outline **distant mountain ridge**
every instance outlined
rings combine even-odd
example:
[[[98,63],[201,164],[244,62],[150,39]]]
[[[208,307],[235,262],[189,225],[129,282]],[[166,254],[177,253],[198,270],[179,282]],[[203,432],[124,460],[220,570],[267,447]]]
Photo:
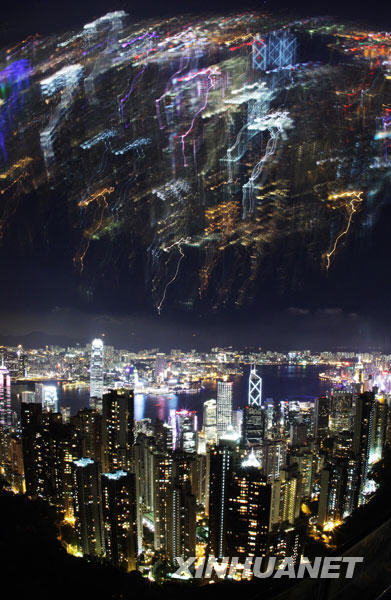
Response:
[[[3,335],[0,330],[0,345],[9,346],[14,346],[21,345],[26,348],[38,348],[48,346],[59,346],[63,347],[74,346],[78,344],[83,346],[87,344],[87,339],[78,339],[59,334],[50,334],[40,331],[34,331],[24,335],[11,335],[7,334]]]

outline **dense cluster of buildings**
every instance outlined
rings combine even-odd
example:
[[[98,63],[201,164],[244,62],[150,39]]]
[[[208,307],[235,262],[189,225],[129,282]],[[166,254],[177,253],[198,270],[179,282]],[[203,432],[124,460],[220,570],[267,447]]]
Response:
[[[103,342],[99,338],[89,347],[90,405],[72,414],[64,407],[59,407],[55,387],[35,381],[35,391],[26,391],[16,395],[17,406],[11,407],[11,376],[6,366],[7,356],[4,348],[0,373],[0,470],[10,489],[33,498],[43,498],[56,509],[60,522],[72,532],[63,539],[68,551],[79,556],[101,557],[126,570],[139,569],[144,575],[155,578],[157,566],[165,565],[165,577],[176,570],[176,557],[237,557],[242,565],[248,557],[292,557],[299,561],[309,535],[332,546],[332,530],[376,493],[376,484],[371,475],[371,466],[383,457],[386,444],[391,442],[390,396],[375,385],[376,378],[369,374],[370,366],[380,361],[380,357],[368,357],[365,364],[352,355],[351,379],[313,402],[264,399],[259,367],[253,363],[249,369],[247,398],[243,398],[243,411],[234,409],[233,398],[234,383],[228,375],[217,375],[216,397],[205,401],[199,410],[171,410],[169,420],[135,419],[134,380],[128,378],[127,366],[123,383],[108,390],[106,377],[108,370]],[[15,383],[28,376],[27,355],[18,350],[8,354],[10,363],[16,370]],[[163,382],[171,376],[169,358],[159,352],[154,358],[154,379]]]

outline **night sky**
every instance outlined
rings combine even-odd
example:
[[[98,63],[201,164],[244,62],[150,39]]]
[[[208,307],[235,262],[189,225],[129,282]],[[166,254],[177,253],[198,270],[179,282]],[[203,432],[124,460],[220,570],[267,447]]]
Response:
[[[66,240],[53,224],[43,223],[44,228],[53,228],[53,232],[31,242],[32,253],[20,250],[17,237],[0,248],[1,295],[0,300],[0,344],[20,341],[33,345],[39,343],[40,336],[30,332],[44,332],[43,341],[87,340],[96,334],[105,333],[108,342],[135,348],[158,346],[162,348],[177,347],[191,347],[206,348],[213,345],[252,346],[287,350],[304,346],[316,349],[356,349],[379,348],[391,351],[390,319],[391,275],[390,263],[391,251],[391,208],[385,205],[368,238],[352,235],[347,249],[342,252],[333,270],[327,275],[304,269],[300,271],[301,285],[290,286],[289,281],[282,293],[273,279],[273,264],[263,284],[263,292],[251,308],[213,312],[209,310],[184,311],[169,305],[160,318],[147,306],[141,288],[136,285],[129,301],[129,283],[124,278],[116,282],[103,279],[98,294],[87,302],[81,294],[71,264]],[[82,24],[113,9],[123,9],[136,19],[189,12],[200,14],[206,9],[221,12],[244,7],[242,3],[230,1],[180,2],[172,0],[162,3],[147,0],[141,3],[93,1],[60,3],[41,1],[7,3],[2,8],[1,45],[9,44],[34,31],[44,34],[57,33]],[[389,7],[377,2],[357,8],[357,3],[339,2],[252,2],[247,6],[265,10],[288,10],[296,15],[333,14],[349,19],[386,26],[391,20]],[[283,255],[275,259],[284,260]]]
[[[233,10],[251,9],[272,11],[283,11],[300,16],[335,15],[347,19],[357,21],[361,20],[382,27],[388,27],[391,21],[391,16],[388,3],[376,0],[370,3],[350,1],[325,0],[317,1],[303,0],[290,2],[286,0],[242,2],[235,0],[166,0],[162,3],[158,0],[145,0],[141,2],[131,2],[124,0],[104,0],[84,1],[70,0],[61,3],[48,0],[23,0],[16,2],[6,0],[2,2],[1,17],[0,40],[6,44],[37,31],[43,35],[65,31],[69,28],[78,26],[112,10],[124,10],[136,20],[151,17],[169,16],[186,13],[201,14],[207,12],[227,12]]]

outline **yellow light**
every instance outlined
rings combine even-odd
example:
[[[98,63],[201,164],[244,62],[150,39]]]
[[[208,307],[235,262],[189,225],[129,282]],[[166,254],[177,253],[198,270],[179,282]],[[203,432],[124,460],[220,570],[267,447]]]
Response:
[[[353,216],[357,211],[357,206],[363,201],[362,194],[365,192],[361,191],[347,191],[333,194],[329,194],[328,199],[329,201],[334,200],[340,200],[349,199],[345,205],[348,212],[348,218],[347,223],[344,229],[336,238],[333,245],[329,252],[326,253],[326,269],[329,270],[331,262],[331,258],[336,251],[340,239],[347,235],[349,231],[351,224]]]
[[[81,551],[77,548],[77,546],[69,544],[66,544],[66,547],[67,553],[72,555],[76,557],[82,557],[83,555]]]
[[[329,532],[334,530],[334,529],[342,524],[342,521],[337,520],[333,521],[334,520],[328,520],[323,526],[323,531],[327,531]]]

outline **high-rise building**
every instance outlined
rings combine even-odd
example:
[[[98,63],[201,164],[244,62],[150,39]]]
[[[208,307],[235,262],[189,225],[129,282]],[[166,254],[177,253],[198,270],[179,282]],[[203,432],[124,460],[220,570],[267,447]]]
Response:
[[[243,410],[241,409],[237,409],[232,411],[232,425],[233,429],[237,432],[238,436],[241,438],[243,434]]]
[[[193,493],[195,494],[197,500],[197,504],[201,505],[205,508],[207,501],[207,497],[209,493],[209,475],[208,462],[206,453],[204,454],[197,454],[195,458],[194,468],[192,470],[191,476]]]
[[[175,449],[191,453],[196,453],[197,435],[197,415],[196,411],[191,411],[184,409],[176,411],[175,415],[176,421],[175,434]]]
[[[22,404],[23,403],[38,403],[39,399],[35,391],[27,390],[23,390],[20,395]]]
[[[316,438],[320,438],[327,437],[329,430],[329,418],[330,414],[331,402],[329,398],[325,397],[319,397],[315,399],[314,420],[314,433]]]
[[[321,475],[318,522],[321,525],[328,521],[342,521],[343,517],[344,495],[346,485],[344,464],[339,462],[334,464],[329,465],[328,468],[322,470]],[[326,512],[324,509],[326,506]]]
[[[153,515],[154,507],[154,495],[155,491],[154,476],[155,456],[154,458],[155,439],[144,434],[139,434],[136,443],[133,447],[133,466],[135,475],[136,495],[137,500],[136,505],[137,530],[138,536],[138,548],[142,549],[142,544],[143,522],[145,514]]]
[[[102,415],[93,409],[85,408],[78,411],[77,415],[71,418],[79,437],[80,445],[80,456],[92,459],[97,462],[102,462],[103,458],[102,429]]]
[[[74,512],[77,536],[80,549],[84,555],[102,556],[105,550],[104,541],[104,534],[102,512],[101,481],[99,464],[89,458],[82,458],[72,462],[73,498]]]
[[[172,483],[169,488],[167,508],[168,506],[168,517],[166,539],[166,557],[172,565],[176,563],[176,557],[186,558],[190,556],[195,556],[196,536],[196,498],[192,492],[190,480],[188,476],[184,477],[181,473],[174,476]]]
[[[6,433],[8,438],[7,451],[7,459],[5,463],[5,469],[4,474],[5,478],[13,488],[15,490],[19,493],[25,493],[24,473],[23,456],[22,441],[21,437],[8,431]]]
[[[360,354],[357,359],[357,361],[355,369],[355,380],[357,388],[358,393],[363,393],[364,391],[364,384],[365,380],[364,369],[361,358]]]
[[[260,468],[260,465],[252,451],[249,456],[242,462],[241,466],[233,471],[228,494],[227,541],[227,556],[234,556],[239,558],[239,562],[244,564],[247,557],[265,557],[268,550],[268,538],[271,498],[271,485],[267,481]]]
[[[320,477],[320,490],[318,510],[318,525],[323,526],[329,522],[342,522],[343,519],[351,514],[358,506],[360,494],[361,468],[360,461],[353,457],[347,460],[343,459],[338,459],[331,461],[321,470]]]
[[[17,371],[18,377],[19,377],[23,378],[27,376],[27,356],[23,351],[23,350],[22,346],[19,346],[17,352]]]
[[[203,407],[203,430],[205,437],[207,443],[216,443],[217,435],[217,428],[216,399],[211,399],[204,402]]]
[[[278,478],[280,475],[280,471],[286,466],[287,448],[287,442],[283,439],[278,439],[274,440],[265,440],[259,450],[259,454],[261,458],[262,469],[268,479]]]
[[[248,405],[251,406],[256,406],[261,407],[262,403],[262,379],[257,373],[255,364],[251,366],[249,378],[249,382]]]
[[[162,551],[167,547],[167,537],[169,517],[169,513],[168,502],[169,492],[173,478],[174,465],[173,464],[174,460],[171,453],[154,453],[153,459],[154,494],[153,495],[154,505],[153,509],[154,525],[154,546],[155,550]]]
[[[104,379],[104,345],[102,339],[97,338],[92,341],[91,348],[90,377],[90,407],[97,409],[100,413],[102,410],[103,387]]]
[[[71,407],[69,406],[62,406],[61,408],[60,406],[60,411],[62,418],[62,422],[65,424],[69,424],[71,420]]]
[[[164,374],[167,368],[167,362],[166,357],[163,353],[159,353],[156,355],[155,366],[155,379],[157,382],[161,382],[164,378]]]
[[[264,432],[264,437],[268,439],[273,439],[274,435],[275,427],[275,406],[274,402],[272,398],[267,398],[263,406],[263,414],[264,424],[263,428]]]
[[[331,409],[329,426],[330,434],[338,434],[344,431],[352,430],[353,416],[353,394],[345,390],[332,390],[331,395]]]
[[[232,408],[233,386],[233,382],[223,381],[217,381],[217,402],[216,406],[217,424],[217,438],[219,439],[227,430],[232,424]]]
[[[290,427],[290,443],[293,447],[306,445],[307,441],[307,434],[308,430],[307,426],[303,423],[293,423]]]
[[[183,453],[154,454],[154,482],[155,486],[154,497],[154,546],[156,550],[160,550],[168,561],[174,565],[176,557],[194,556],[196,536],[196,499],[191,486],[191,465],[194,459]]]
[[[349,516],[357,508],[359,496],[360,474],[359,469],[360,465],[358,459],[351,457],[345,463],[346,476],[345,477],[346,484],[343,511],[343,518]]]
[[[27,494],[34,497],[41,497],[57,508],[58,512],[63,512],[68,515],[72,510],[71,485],[71,464],[78,452],[78,445],[73,428],[69,425],[63,425],[60,413],[42,412],[42,405],[22,403],[21,412],[24,468]]]
[[[386,435],[388,408],[386,401],[382,396],[376,395],[375,400],[372,406],[370,429],[370,437],[369,444],[370,442],[369,457],[369,464],[373,464],[383,458]]]
[[[155,419],[153,428],[155,445],[157,450],[165,452],[168,451],[173,451],[175,446],[176,438],[176,427],[175,408],[170,413],[169,419],[167,423],[164,422],[159,419]]]
[[[114,472],[120,469],[125,470],[130,470],[131,451],[134,441],[134,398],[133,391],[127,390],[112,390],[103,396],[103,413],[102,417],[103,443],[103,463],[105,472]]]
[[[22,448],[23,452],[23,458],[25,478],[26,492],[28,496],[33,497],[37,494],[37,474],[36,463],[35,440],[40,428],[42,415],[42,405],[39,403],[32,403],[22,402],[21,407]]]
[[[244,406],[243,415],[243,442],[245,445],[260,444],[264,437],[264,409],[260,406],[256,404]]]
[[[228,501],[233,465],[233,456],[234,450],[230,444],[220,443],[219,447],[214,446],[209,449],[210,473],[209,498],[209,545],[208,550],[210,554],[218,558],[227,557],[227,535]]]
[[[235,556],[239,557],[239,562],[243,564],[248,556],[266,556],[268,548],[268,540],[271,492],[271,486],[267,483],[266,478],[262,473],[259,462],[252,453],[242,462],[241,466],[233,471],[228,497],[227,542],[227,556]]]
[[[312,491],[312,486],[315,473],[315,464],[313,452],[304,448],[290,453],[289,458],[289,465],[297,465],[297,469],[301,476],[301,488],[302,496],[310,498]]]
[[[300,513],[301,493],[300,477],[292,470],[286,470],[281,470],[279,478],[272,481],[271,503],[270,524],[270,528],[276,525],[280,525],[284,523],[294,524]]]
[[[46,385],[38,382],[35,386],[36,400],[42,404],[42,409],[44,413],[49,411],[54,412],[58,412],[59,409],[57,387],[53,385]]]
[[[7,368],[4,363],[4,358],[2,361],[0,368],[0,425],[4,427],[10,428],[12,425],[11,392],[11,380],[9,372]]]
[[[7,360],[8,354],[7,348],[4,346],[0,346],[0,361],[3,365]]]
[[[115,566],[123,568],[128,571],[135,570],[138,551],[137,518],[136,513],[136,493],[135,476],[127,472],[120,470],[113,473],[102,473],[102,509],[106,556]]]
[[[374,430],[375,410],[375,392],[363,392],[356,396],[355,401],[355,408],[352,449],[354,456],[360,461],[360,483],[359,504],[364,503],[365,488],[367,480],[368,469],[370,464],[370,458],[371,448]]]

